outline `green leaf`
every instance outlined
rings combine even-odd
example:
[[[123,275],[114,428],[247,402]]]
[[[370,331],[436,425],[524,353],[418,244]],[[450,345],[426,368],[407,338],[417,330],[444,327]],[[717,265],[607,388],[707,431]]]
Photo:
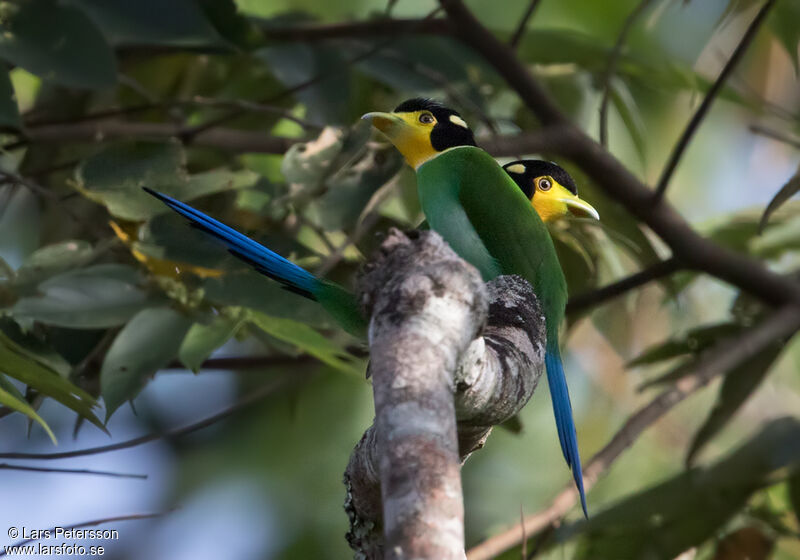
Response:
[[[568,527],[561,531],[561,540],[582,529],[581,540],[576,559],[617,560],[621,558],[642,558],[670,560],[689,548],[699,545],[711,537],[745,506],[752,493],[760,487],[773,483],[776,477],[800,466],[800,446],[795,445],[800,439],[800,422],[792,418],[784,418],[772,422],[753,438],[713,466],[706,468],[694,468],[628,498],[576,526]]]
[[[48,344],[39,338],[30,333],[22,332],[21,328],[15,323],[6,317],[0,317],[0,332],[2,332],[18,346],[18,350],[23,353],[28,357],[51,369],[57,373],[63,378],[67,378],[72,370],[71,364]]]
[[[21,298],[11,309],[12,316],[19,320],[34,320],[50,325],[84,329],[107,328],[122,325],[143,308],[155,304],[154,297],[138,288],[140,277],[136,269],[121,264],[104,264],[68,272],[51,278],[39,285],[41,296]]]
[[[17,271],[17,283],[32,283],[70,269],[82,266],[94,256],[93,248],[88,242],[81,240],[67,240],[43,247],[28,256]]]
[[[31,359],[22,348],[0,331],[0,371],[16,379],[41,393],[54,399],[73,410],[99,427],[104,429],[102,424],[92,411],[96,401],[89,394],[60,376],[54,371],[40,363]]]
[[[140,311],[119,333],[109,349],[102,366],[100,376],[101,391],[106,407],[106,422],[123,403],[134,398],[144,386],[148,378],[176,357],[179,347],[192,323],[190,318],[170,308],[160,307]]]
[[[184,201],[226,190],[254,185],[258,179],[255,173],[248,171],[233,172],[225,170],[215,170],[191,176],[187,173],[185,152],[179,142],[157,142],[135,141],[112,144],[83,162],[76,171],[77,188],[89,198],[106,206],[111,214],[122,219],[137,221],[144,220],[162,212],[169,212],[164,204],[142,190],[146,186]]]
[[[719,393],[717,401],[703,425],[695,434],[686,457],[686,464],[691,465],[698,454],[711,439],[723,429],[743,404],[750,397],[765,378],[771,367],[780,354],[784,346],[780,341],[768,347],[756,355],[745,361],[726,374]]]
[[[765,209],[758,226],[758,232],[761,233],[767,224],[771,215],[782,205],[800,190],[800,167],[797,172],[785,183],[772,199]]]
[[[344,59],[340,50],[312,44],[294,43],[292,44],[279,44],[259,49],[253,53],[255,57],[263,61],[277,78],[287,88],[298,86],[312,79],[317,79],[315,83],[301,89],[293,95],[306,106],[308,120],[321,124],[348,124],[355,115],[351,114],[350,108],[351,90],[349,73],[344,71],[346,66]]]
[[[41,77],[71,87],[95,89],[113,86],[116,82],[117,69],[114,54],[100,31],[84,13],[75,7],[67,6],[53,0],[28,0],[20,3],[3,2],[3,16],[0,20],[0,57]]]
[[[742,327],[734,323],[721,323],[696,328],[691,330],[683,337],[669,340],[647,349],[637,357],[627,363],[628,367],[657,363],[688,354],[697,354],[724,338],[729,337],[740,332]]]
[[[12,409],[25,415],[40,424],[50,438],[55,446],[57,442],[55,435],[47,424],[27,402],[0,388],[0,404]]]
[[[643,120],[635,99],[624,81],[620,80],[612,80],[610,87],[610,91],[611,99],[630,136],[642,164],[645,164],[646,154],[646,133],[647,129]]]
[[[237,333],[243,322],[238,319],[220,317],[208,324],[195,323],[190,328],[181,344],[178,353],[178,359],[189,369],[196,373],[201,367],[204,361],[218,348],[224,344]]]
[[[316,358],[322,362],[344,372],[360,376],[364,375],[364,365],[354,361],[354,357],[326,338],[310,326],[290,319],[283,319],[266,315],[254,311],[250,316],[250,321],[256,326],[274,338],[290,344]]]
[[[70,3],[79,6],[96,22],[110,42],[116,46],[127,45],[158,45],[178,47],[220,47],[226,44],[206,17],[202,9],[192,0],[170,0],[166,2],[162,0],[69,0]]]
[[[322,196],[314,199],[310,207],[311,211],[318,216],[317,222],[327,231],[333,231],[353,228],[362,212],[376,191],[395,175],[403,164],[402,159],[394,148],[378,150],[369,150],[359,162],[342,172],[327,182],[327,190]]]
[[[798,57],[798,47],[800,47],[800,25],[797,24],[800,19],[800,3],[796,0],[783,0],[777,2],[768,21],[772,31],[786,51],[793,63],[796,76],[800,70],[800,60]]]
[[[8,127],[17,130],[21,129],[21,121],[15,92],[7,71],[0,74],[0,127]]]

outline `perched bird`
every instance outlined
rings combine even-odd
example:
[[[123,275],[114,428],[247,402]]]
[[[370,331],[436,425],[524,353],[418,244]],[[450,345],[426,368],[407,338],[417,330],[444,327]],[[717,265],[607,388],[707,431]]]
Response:
[[[589,217],[599,220],[599,214],[590,204],[578,197],[577,187],[571,176],[562,168],[553,162],[538,160],[519,160],[505,164],[503,168],[515,182],[532,204],[537,213],[545,223],[560,218],[569,213],[578,217]]]
[[[485,152],[475,147],[473,135],[466,123],[456,112],[428,100],[412,100],[402,104],[392,113],[369,113],[374,125],[386,134],[417,172],[422,205],[431,226],[464,258],[478,268],[487,280],[502,274],[518,274],[530,281],[543,305],[547,326],[546,365],[561,446],[579,489],[584,513],[586,509],[574,423],[558,345],[558,328],[563,317],[566,298],[566,284],[551,241],[541,220],[552,220],[571,212],[598,217],[593,208],[577,197],[574,183],[567,173],[555,164],[536,160],[526,160],[505,165],[507,173]],[[184,203],[145,187],[147,192],[190,221],[192,225],[219,239],[232,254],[293,292],[317,301],[344,330],[360,338],[366,338],[367,320],[361,314],[354,294],[338,284],[319,278],[250,238]]]
[[[516,274],[530,282],[541,303],[545,317],[547,338],[545,364],[561,448],[579,492],[584,515],[588,516],[575,425],[558,343],[559,328],[564,316],[567,293],[565,278],[548,231],[536,210],[544,209],[546,219],[576,204],[564,193],[558,196],[548,195],[557,185],[567,192],[574,184],[565,172],[553,164],[531,165],[530,172],[536,174],[544,170],[549,173],[538,177],[537,190],[530,198],[522,191],[530,186],[511,179],[520,168],[511,169],[511,176],[486,152],[476,147],[472,131],[457,112],[431,100],[416,98],[403,103],[390,113],[374,112],[363,115],[393,143],[416,173],[420,202],[431,229],[436,230],[460,256],[475,266],[487,281],[503,274]]]

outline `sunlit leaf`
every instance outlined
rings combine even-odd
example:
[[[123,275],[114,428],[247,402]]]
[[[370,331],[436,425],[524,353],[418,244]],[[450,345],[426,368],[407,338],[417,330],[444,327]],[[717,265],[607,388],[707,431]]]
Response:
[[[72,370],[71,364],[47,343],[30,333],[23,332],[17,324],[5,317],[0,317],[0,331],[17,345],[17,350],[24,354],[29,358],[51,369],[57,373],[62,377],[67,378]]]
[[[53,444],[57,444],[56,438],[49,426],[27,402],[11,394],[0,387],[0,404],[21,413],[40,424],[50,438]]]
[[[28,0],[20,3],[5,2],[3,6],[4,13],[0,27],[0,57],[37,75],[46,80],[51,80],[67,86],[83,88],[106,88],[116,83],[116,63],[114,54],[100,31],[91,20],[80,10],[53,0]]]
[[[759,233],[761,233],[768,222],[771,215],[783,204],[787,201],[800,190],[800,167],[797,171],[781,188],[772,199],[765,209],[758,226]]]
[[[711,439],[723,429],[748,398],[752,395],[764,379],[775,361],[781,353],[783,346],[782,342],[777,342],[734,368],[725,375],[717,400],[708,417],[695,435],[690,446],[686,459],[686,464],[692,464],[697,455]]]
[[[140,279],[139,273],[129,266],[116,264],[94,266],[64,273],[49,279],[39,285],[40,296],[21,298],[11,309],[12,316],[20,320],[34,320],[46,324],[74,328],[104,328],[122,325],[142,308],[153,304],[158,301],[157,297],[147,293],[138,286]]]
[[[314,329],[306,324],[291,320],[272,317],[261,313],[253,312],[250,317],[251,322],[269,335],[289,344],[331,366],[346,373],[363,376],[364,372],[363,364],[358,362],[348,353]]]
[[[13,86],[7,72],[0,72],[0,127],[6,127],[14,129],[19,129],[21,125],[19,110]]]
[[[104,360],[100,375],[101,391],[106,407],[106,422],[123,402],[134,399],[146,383],[148,378],[176,357],[179,347],[192,323],[190,318],[170,308],[159,307],[142,310],[127,323],[114,340]]]
[[[27,356],[24,350],[4,334],[0,332],[0,372],[14,378],[39,392],[56,400],[102,428],[102,424],[92,411],[95,401],[89,394],[60,376],[54,371]]]
[[[241,320],[233,318],[220,317],[207,324],[196,323],[191,326],[182,342],[178,352],[178,358],[185,367],[195,372],[199,371],[204,361],[209,358],[214,351],[221,346],[237,333],[242,324]]]

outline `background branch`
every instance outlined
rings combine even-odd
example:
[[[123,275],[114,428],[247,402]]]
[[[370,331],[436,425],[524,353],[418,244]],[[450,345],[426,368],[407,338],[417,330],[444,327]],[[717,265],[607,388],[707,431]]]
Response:
[[[567,314],[577,314],[600,305],[608,301],[646,284],[670,275],[679,270],[681,265],[677,259],[670,258],[657,263],[646,269],[638,272],[611,284],[590,292],[570,297],[566,309]]]
[[[164,432],[145,435],[125,441],[109,445],[71,451],[47,453],[0,453],[0,459],[22,459],[53,460],[100,454],[134,447],[162,439],[176,439],[210,426],[264,399],[289,382],[288,377],[263,384],[233,405],[216,414],[194,423]],[[299,372],[293,372],[290,377],[297,383],[298,377],[303,380],[306,376]]]
[[[119,478],[147,479],[147,474],[139,474],[121,473],[109,471],[102,471],[85,469],[50,468],[21,465],[14,465],[3,463],[0,466],[0,470],[10,470],[30,472],[66,474],[78,474]]]
[[[686,370],[686,375],[660,394],[648,404],[632,414],[612,438],[583,468],[584,484],[588,490],[626,449],[631,446],[644,431],[687,397],[706,385],[716,376],[723,374],[743,361],[755,355],[776,340],[789,338],[800,329],[800,307],[790,305],[775,311],[758,324],[732,339],[719,343],[704,353],[694,365]],[[535,514],[525,517],[523,524],[525,534],[531,537],[553,524],[566,514],[577,503],[577,494],[571,484],[556,496],[548,507]],[[468,551],[468,560],[488,560],[521,543],[523,528],[517,525],[487,540]]]
[[[460,0],[441,0],[442,5],[453,22],[459,38],[482,55],[508,83],[543,124],[561,129],[557,133],[549,134],[549,150],[571,159],[614,199],[647,225],[669,245],[675,257],[680,259],[686,266],[715,276],[775,305],[791,302],[800,303],[800,286],[792,280],[770,271],[756,260],[737,254],[701,237],[689,225],[671,206],[665,203],[653,205],[651,191],[604,148],[578,128],[571,124],[526,67],[505,44],[497,40],[466,8]]]
[[[702,102],[695,113],[673,149],[658,182],[653,198],[656,203],[663,197],[672,176],[689,143],[728,79],[750,45],[761,25],[774,4],[776,0],[767,0],[763,5],[750,24],[733,53],[716,80],[704,97]]]

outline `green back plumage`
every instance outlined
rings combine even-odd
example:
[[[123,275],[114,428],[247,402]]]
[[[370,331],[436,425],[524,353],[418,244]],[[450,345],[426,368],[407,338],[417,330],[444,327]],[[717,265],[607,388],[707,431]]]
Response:
[[[367,339],[368,321],[361,313],[359,304],[354,293],[335,283],[329,281],[321,280],[318,288],[314,293],[314,297],[344,330],[355,337],[363,339]]]
[[[486,281],[501,274],[517,274],[530,282],[541,302],[546,320],[548,343],[557,345],[558,328],[563,318],[567,295],[565,279],[547,228],[521,190],[493,158],[483,150],[468,145],[449,149],[420,166],[416,174],[421,204],[432,229],[437,230],[460,256],[478,268]]]

